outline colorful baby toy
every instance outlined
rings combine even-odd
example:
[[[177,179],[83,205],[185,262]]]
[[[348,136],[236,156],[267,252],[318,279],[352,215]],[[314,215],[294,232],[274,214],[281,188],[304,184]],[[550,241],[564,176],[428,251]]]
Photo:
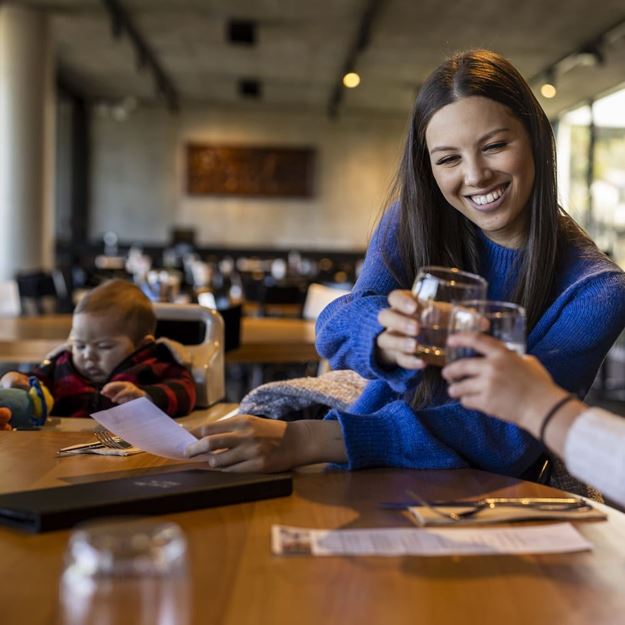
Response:
[[[35,377],[30,376],[29,381],[29,390],[17,388],[0,389],[0,406],[9,408],[12,414],[9,424],[14,428],[19,429],[38,427],[44,424],[52,408],[54,401],[48,389]]]

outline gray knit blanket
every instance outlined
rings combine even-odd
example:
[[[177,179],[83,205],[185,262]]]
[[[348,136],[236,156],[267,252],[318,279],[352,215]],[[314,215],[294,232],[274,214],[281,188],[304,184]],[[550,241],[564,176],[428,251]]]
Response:
[[[329,409],[346,410],[359,396],[368,382],[352,370],[338,370],[329,372],[317,377],[307,377],[266,383],[249,392],[240,402],[240,413],[263,416],[275,419],[285,419],[302,418],[302,411],[308,411],[307,416],[321,416]],[[310,414],[310,410],[316,410],[315,415]]]

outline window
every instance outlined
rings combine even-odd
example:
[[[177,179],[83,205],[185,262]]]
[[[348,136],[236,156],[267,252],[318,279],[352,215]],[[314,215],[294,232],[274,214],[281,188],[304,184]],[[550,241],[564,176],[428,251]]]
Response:
[[[559,187],[560,200],[565,208],[589,233],[601,249],[609,253],[621,266],[625,268],[625,118],[622,113],[625,108],[625,88],[595,101],[592,106],[586,105],[563,115],[559,121],[557,138],[558,148]],[[594,146],[590,139],[594,124]],[[592,172],[589,172],[589,165],[592,161]]]

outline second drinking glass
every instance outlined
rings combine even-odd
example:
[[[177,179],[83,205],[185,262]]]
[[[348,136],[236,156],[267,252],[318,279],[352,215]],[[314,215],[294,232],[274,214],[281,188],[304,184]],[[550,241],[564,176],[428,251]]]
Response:
[[[526,345],[526,316],[524,308],[514,303],[484,300],[460,302],[453,306],[449,324],[449,335],[460,332],[477,332],[489,335],[503,342],[508,349],[521,355],[525,355]],[[460,358],[466,358],[480,356],[471,349],[460,347],[447,347],[447,362],[451,362]]]
[[[420,269],[413,285],[412,293],[418,305],[416,316],[420,327],[417,342],[416,355],[430,365],[445,366],[445,347],[447,338],[450,314],[454,302],[482,299],[486,298],[487,284],[485,279],[477,275],[452,268],[433,266],[425,266]]]

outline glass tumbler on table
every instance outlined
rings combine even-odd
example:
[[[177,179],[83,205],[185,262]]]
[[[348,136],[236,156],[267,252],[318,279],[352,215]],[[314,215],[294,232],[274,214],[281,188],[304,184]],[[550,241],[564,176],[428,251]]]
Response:
[[[71,535],[65,555],[65,564],[60,584],[61,624],[66,625],[190,625],[190,583],[188,577],[187,548],[185,536],[177,524],[155,520],[110,520],[87,524],[77,528]]]
[[[454,305],[451,312],[449,323],[449,336],[455,333],[464,332],[477,332],[489,335],[503,342],[507,348],[521,355],[525,354],[526,348],[526,316],[524,308],[514,303],[484,300],[458,302]],[[481,356],[470,348],[447,346],[447,357],[448,363],[461,358]]]
[[[419,330],[415,355],[431,365],[444,366],[446,361],[445,349],[451,310],[454,302],[486,298],[487,281],[478,275],[452,268],[425,266],[420,269],[412,287],[412,293],[418,305],[416,316],[419,323]]]

